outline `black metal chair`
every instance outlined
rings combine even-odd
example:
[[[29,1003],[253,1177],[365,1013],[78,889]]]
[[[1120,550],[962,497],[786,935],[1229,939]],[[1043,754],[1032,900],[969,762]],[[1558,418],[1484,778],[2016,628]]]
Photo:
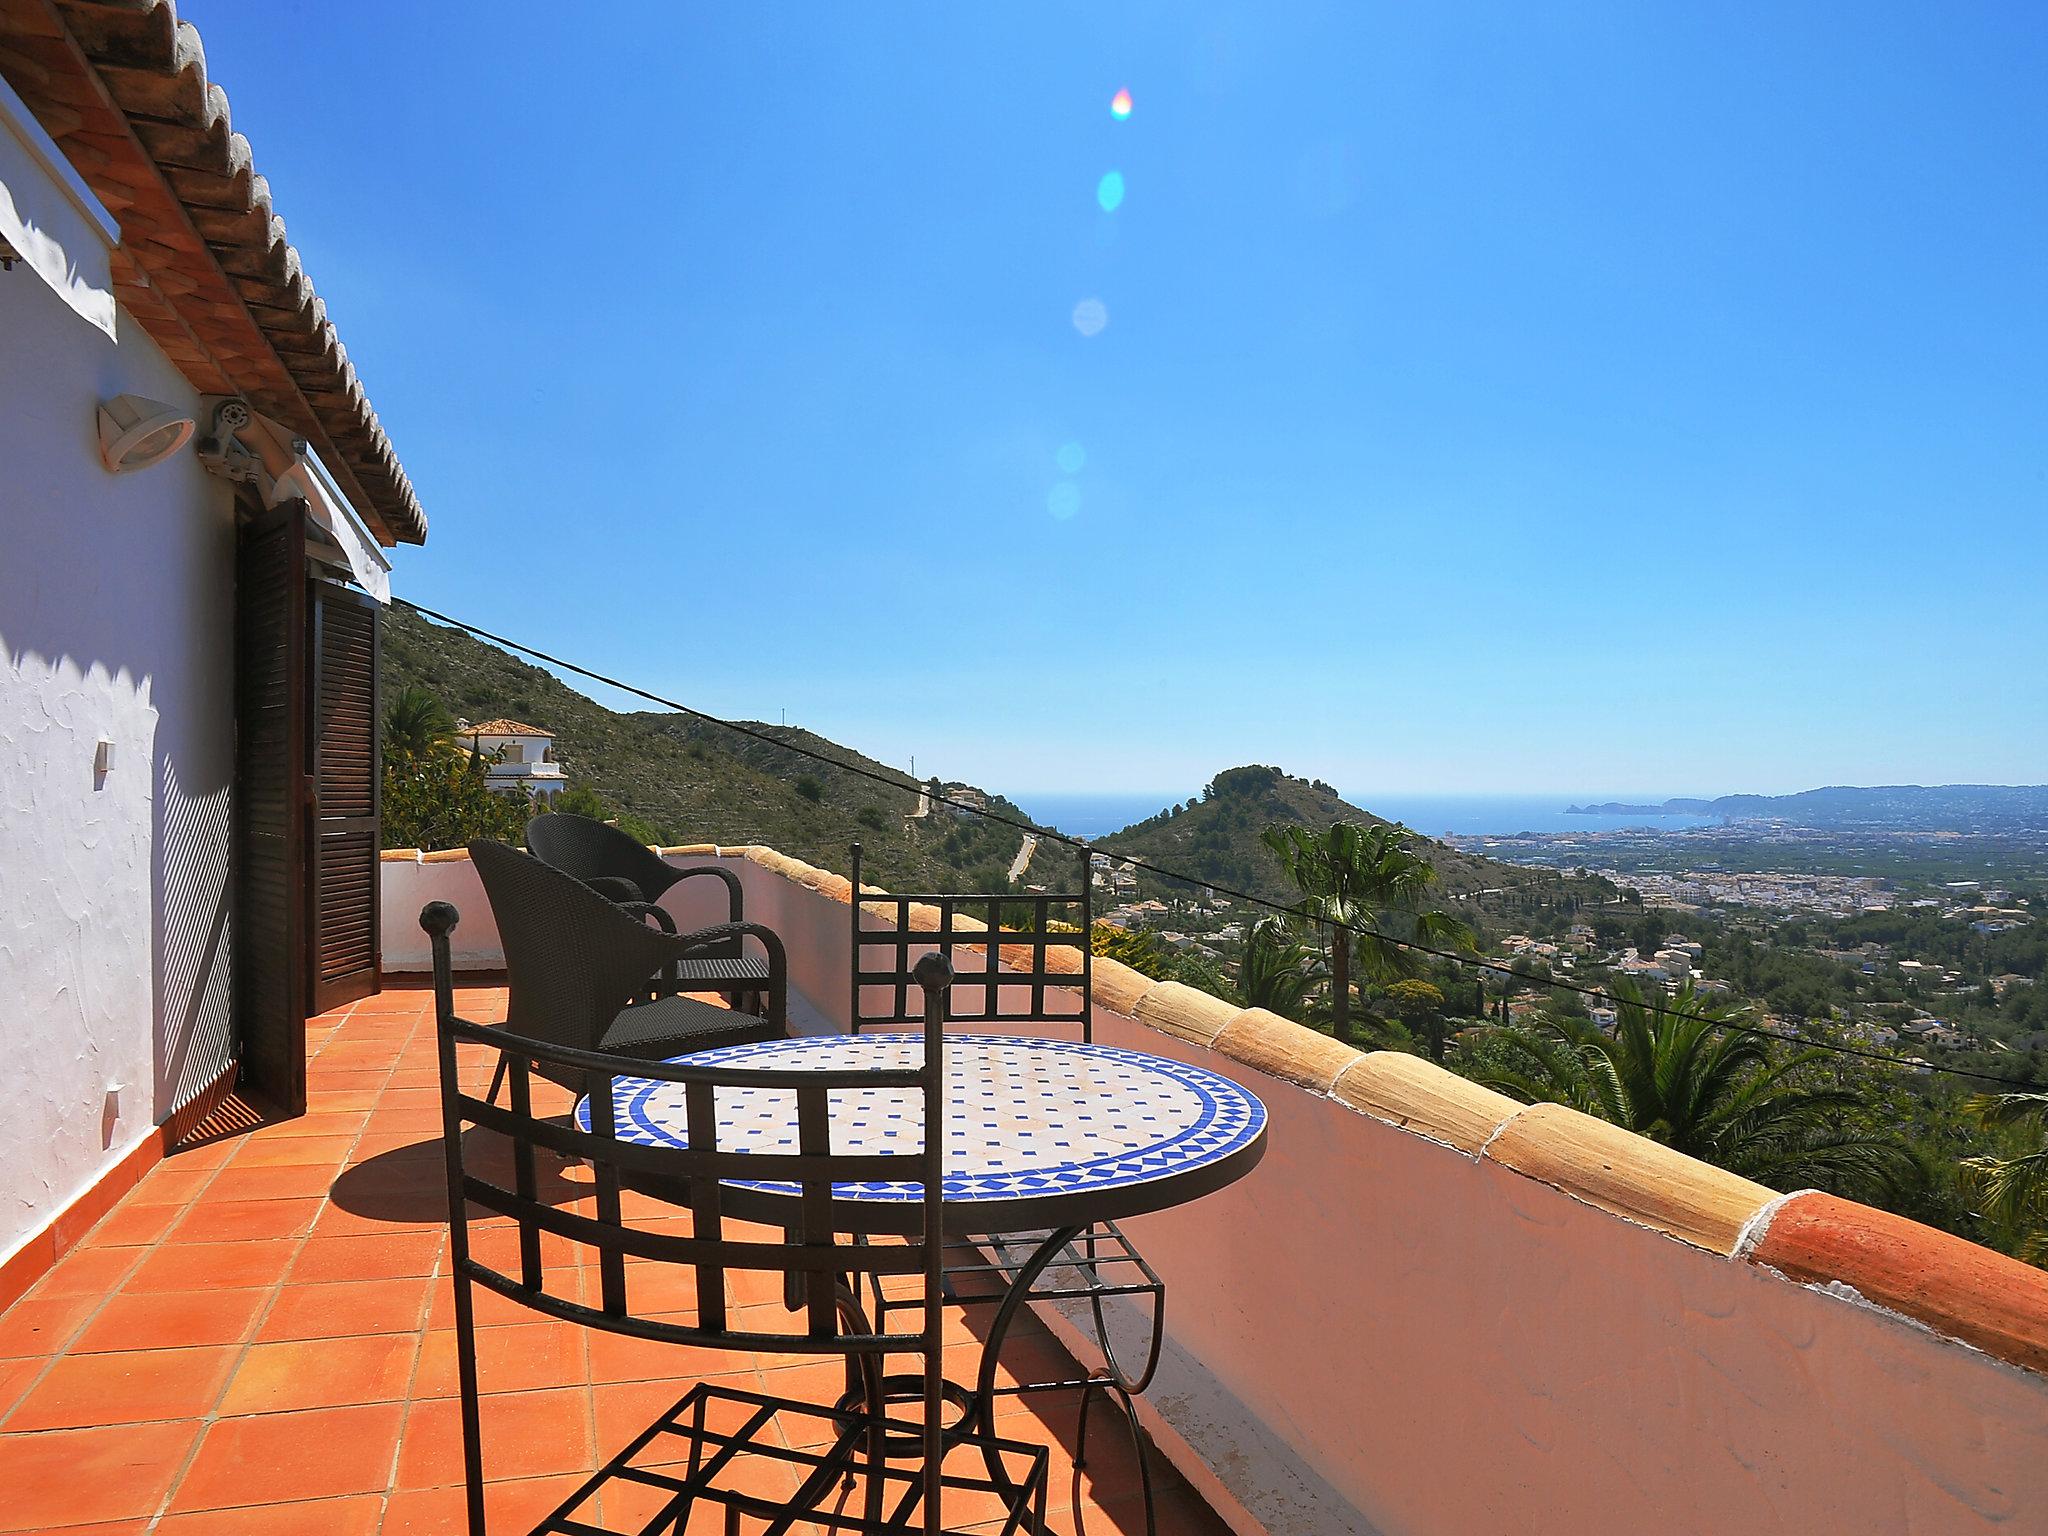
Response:
[[[647,925],[632,904],[618,904],[564,873],[501,842],[482,840],[468,845],[501,935],[508,983],[507,1028],[511,1033],[568,1047],[658,1060],[713,1046],[780,1037],[787,1033],[787,966],[779,936],[764,926],[742,922],[676,935]],[[742,943],[750,938],[759,945],[767,989],[765,1015],[742,1013],[682,994],[672,975],[672,964],[710,942]]]
[[[920,956],[935,952],[950,964],[962,953],[976,955],[979,964],[959,970],[949,990],[948,1022],[1000,1031],[1029,1023],[1069,1030],[1092,1044],[1092,903],[1090,867],[1082,855],[1079,893],[877,894],[861,884],[862,848],[851,848],[852,911],[851,1032],[924,1023],[926,1008],[915,978]],[[1082,1394],[1074,1464],[1083,1465],[1089,1405],[1099,1391],[1113,1398],[1137,1442],[1148,1533],[1155,1530],[1150,1472],[1133,1398],[1151,1384],[1163,1345],[1164,1284],[1116,1222],[1099,1222],[1084,1230],[1029,1288],[1030,1300],[1086,1302],[1105,1369],[1082,1378],[1022,1381],[998,1390],[1015,1394],[1077,1389]],[[944,1270],[949,1303],[965,1307],[999,1307],[1023,1266],[1049,1233],[976,1234],[950,1243]],[[1126,1298],[1149,1320],[1138,1369],[1127,1370],[1111,1333],[1107,1305]],[[871,1304],[883,1318],[898,1304],[871,1281]],[[937,925],[919,930],[912,920],[915,905],[937,908]],[[1062,952],[1075,958],[1055,969],[1051,957]]]
[[[646,905],[645,914],[673,932],[670,916],[656,904],[670,888],[690,878],[711,878],[726,886],[727,923],[745,921],[744,892],[736,873],[712,864],[679,869],[620,829],[585,816],[547,812],[532,818],[526,825],[526,846],[535,857],[579,880],[615,902]],[[737,939],[703,943],[675,961],[671,973],[679,992],[717,992],[738,1007],[751,1003],[757,1012],[768,989],[768,973],[762,958],[750,955]]]
[[[913,1154],[922,1178],[921,1231],[903,1244],[853,1246],[836,1240],[834,1184],[903,1177],[905,1157],[830,1151],[831,1094],[905,1090],[921,1098],[924,1125],[943,1122],[943,1029],[934,1025],[916,1069],[812,1071],[656,1063],[565,1046],[462,1020],[454,1008],[448,938],[460,916],[448,903],[429,904],[419,917],[433,945],[465,1478],[470,1536],[486,1536],[473,1290],[478,1286],[560,1321],[647,1340],[725,1350],[840,1356],[858,1364],[859,1403],[821,1404],[699,1381],[537,1525],[531,1536],[680,1536],[699,1510],[723,1511],[725,1530],[807,1531],[948,1536],[942,1506],[949,1491],[971,1506],[975,1531],[1043,1529],[1048,1457],[1043,1447],[954,1431],[943,1423],[941,1257],[943,1136]],[[799,1148],[787,1154],[729,1150],[717,1144],[718,1105],[734,1089],[794,1094]],[[615,1083],[620,1077],[674,1084],[687,1096],[689,1147],[647,1146],[616,1137]],[[924,1292],[916,1329],[892,1333],[867,1321],[848,1277],[921,1276]],[[794,1227],[777,1239],[771,1227],[728,1231],[729,1180],[784,1183],[795,1189]],[[773,1329],[735,1303],[731,1276],[744,1270],[777,1274],[799,1294],[788,1329]],[[547,1204],[539,1197],[542,1157],[585,1160],[592,1170],[591,1211]],[[534,1113],[529,1062],[555,1081],[572,1080],[588,1095],[589,1129]],[[462,1048],[495,1052],[510,1074],[510,1105],[501,1107],[463,1092]],[[626,1192],[676,1189],[690,1216],[690,1234],[627,1216]],[[919,1418],[893,1417],[883,1369],[890,1355],[918,1357]],[[495,1217],[516,1229],[516,1265],[480,1258],[471,1228]],[[671,1265],[694,1274],[694,1320],[648,1315],[674,1312],[673,1292],[643,1285]],[[579,1264],[543,1264],[543,1238],[595,1263],[594,1297]],[[947,1446],[970,1445],[983,1458],[980,1475],[946,1468]],[[920,974],[937,1019],[949,974],[934,960]],[[614,1491],[644,1507],[627,1518],[597,1504]],[[782,1499],[763,1493],[779,1479],[796,1490]],[[662,1298],[643,1311],[636,1293]]]

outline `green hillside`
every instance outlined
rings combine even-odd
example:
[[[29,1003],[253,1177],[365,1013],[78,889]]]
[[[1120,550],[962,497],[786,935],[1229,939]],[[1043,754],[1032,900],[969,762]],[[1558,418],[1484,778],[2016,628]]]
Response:
[[[573,783],[590,787],[613,809],[639,819],[661,843],[763,844],[828,869],[845,872],[850,842],[861,840],[874,882],[904,888],[1002,890],[1021,835],[1008,827],[938,809],[916,819],[917,787],[905,774],[799,729],[760,725],[751,728],[888,776],[902,788],[888,788],[718,727],[665,712],[615,712],[503,650],[394,606],[385,616],[383,684],[387,695],[414,684],[437,696],[452,714],[473,721],[505,716],[555,733],[555,753]],[[986,796],[990,809],[1023,821],[1023,812],[1000,796]]]
[[[1296,896],[1276,857],[1262,844],[1261,833],[1275,823],[1292,823],[1321,828],[1343,820],[1377,824],[1385,820],[1342,799],[1329,785],[1292,776],[1275,767],[1253,765],[1219,772],[1198,802],[1172,808],[1103,839],[1094,845],[1272,900],[1291,902]],[[1607,890],[1605,881],[1565,880],[1460,851],[1418,835],[1414,845],[1437,869],[1443,894],[1471,896],[1483,907],[1509,904],[1477,897],[1477,893],[1506,888],[1521,893],[1535,886],[1551,892]]]

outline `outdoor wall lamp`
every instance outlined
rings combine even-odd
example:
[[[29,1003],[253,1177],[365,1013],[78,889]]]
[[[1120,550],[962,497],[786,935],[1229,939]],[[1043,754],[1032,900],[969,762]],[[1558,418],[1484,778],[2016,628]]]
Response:
[[[117,474],[150,467],[172,456],[191,439],[197,423],[174,406],[136,395],[124,394],[99,405],[97,417],[100,452],[105,467]]]

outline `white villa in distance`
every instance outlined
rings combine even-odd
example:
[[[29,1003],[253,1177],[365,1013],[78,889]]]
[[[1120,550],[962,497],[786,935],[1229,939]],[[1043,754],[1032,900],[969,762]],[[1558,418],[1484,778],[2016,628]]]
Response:
[[[486,760],[488,787],[501,792],[524,791],[549,802],[567,786],[566,778],[553,753],[554,733],[513,720],[498,718],[476,724],[459,723],[457,735]]]

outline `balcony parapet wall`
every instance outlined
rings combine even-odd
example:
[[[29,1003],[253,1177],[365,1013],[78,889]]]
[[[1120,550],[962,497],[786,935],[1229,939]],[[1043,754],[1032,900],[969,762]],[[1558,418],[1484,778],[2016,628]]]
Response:
[[[1557,1261],[1555,1232],[1573,1233],[1561,1284],[1606,1295],[1629,1268],[1630,1323],[1682,1357],[1653,1388],[1654,1406],[1620,1415],[1644,1440],[1639,1452],[1676,1457],[1659,1488],[1698,1502],[1700,1512],[1670,1529],[1763,1529],[1994,1529],[2047,1502],[2048,1274],[1934,1228],[1816,1191],[1779,1193],[1559,1104],[1523,1105],[1411,1054],[1359,1050],[1277,1016],[1096,957],[1092,972],[1099,1038],[1205,1063],[1245,1079],[1274,1109],[1274,1153],[1250,1181],[1260,1192],[1223,1209],[1233,1193],[1139,1223],[1141,1244],[1184,1259],[1168,1273],[1170,1296],[1228,1284],[1203,1246],[1202,1223],[1269,1220],[1283,1179],[1314,1192],[1298,1218],[1336,1236],[1301,1231],[1302,1286],[1327,1287],[1333,1248],[1369,1232],[1381,1264],[1416,1267],[1417,1242],[1471,1254],[1474,1265],[1527,1240],[1540,1260]],[[1146,1410],[1161,1444],[1242,1531],[1329,1530],[1327,1507],[1289,1522],[1290,1500],[1211,1442],[1213,1435],[1273,1436],[1288,1479],[1341,1494],[1369,1530],[1478,1529],[1351,1486],[1327,1436],[1375,1434],[1370,1416],[1331,1430],[1321,1419],[1395,1383],[1370,1380],[1391,1361],[1357,1359],[1362,1387],[1311,1386],[1305,1373],[1348,1345],[1333,1337],[1287,1379],[1260,1384],[1252,1377],[1286,1372],[1247,1356],[1235,1377],[1209,1356],[1231,1354],[1229,1330],[1205,1335],[1173,1411]],[[751,913],[788,931],[793,981],[811,997],[812,1015],[844,1023],[848,880],[762,846],[658,848],[678,864],[716,859],[741,871]],[[1455,1294],[1469,1279],[1455,1274],[1411,1300],[1473,1332],[1503,1328],[1528,1353],[1550,1314],[1578,1312],[1521,1261],[1502,1260],[1504,1299]],[[1565,1505],[1535,1519],[1536,1481],[1500,1469],[1530,1503],[1501,1507],[1494,1529],[1628,1531],[1642,1509],[1617,1496],[1610,1517]],[[1705,1399],[1734,1380],[1734,1401],[1797,1426],[1788,1430],[1707,1424],[1723,1443],[1699,1457],[1656,1445],[1718,1412]],[[1499,1340],[1473,1358],[1547,1402],[1587,1388],[1559,1389]],[[1440,1180],[1475,1209],[1390,1209],[1375,1177],[1416,1189]],[[1184,1422],[1196,1397],[1213,1386],[1217,1399],[1245,1404],[1264,1429],[1209,1420],[1199,1436]],[[446,896],[449,856],[400,852],[385,859]],[[1865,1442],[1917,1462],[1904,1470],[1856,1470],[1855,1417]],[[1452,1382],[1472,1344],[1445,1340],[1442,1385],[1454,1399],[1472,1385]],[[1800,1453],[1780,1442],[1812,1435],[1816,1470],[1841,1458],[1850,1471],[1796,1475]],[[386,883],[387,930],[422,904]],[[1357,1275],[1358,1307],[1400,1286],[1383,1275]],[[1400,1457],[1372,1461],[1372,1491],[1404,1476]],[[1458,1183],[1439,1159],[1452,1156],[1486,1176],[1478,1187]],[[1274,1292],[1261,1304],[1308,1314],[1309,1299]],[[1341,1126],[1346,1116],[1383,1127],[1364,1142]],[[490,963],[495,934],[475,933],[475,963]],[[1505,1418],[1523,1437],[1544,1435],[1516,1408]],[[912,907],[913,927],[936,929],[936,908]],[[1272,1268],[1270,1254],[1237,1260],[1248,1276]],[[1480,1494],[1444,1497],[1477,1519]],[[1079,967],[1079,955],[1051,952],[1049,965]],[[386,970],[416,968],[387,948]],[[1251,1305],[1223,1293],[1199,1306]],[[1731,1315],[1756,1331],[1731,1340]],[[1707,1365],[1704,1387],[1678,1378]],[[1356,1213],[1332,1226],[1331,1203]],[[1479,1218],[1509,1227],[1480,1234]]]

